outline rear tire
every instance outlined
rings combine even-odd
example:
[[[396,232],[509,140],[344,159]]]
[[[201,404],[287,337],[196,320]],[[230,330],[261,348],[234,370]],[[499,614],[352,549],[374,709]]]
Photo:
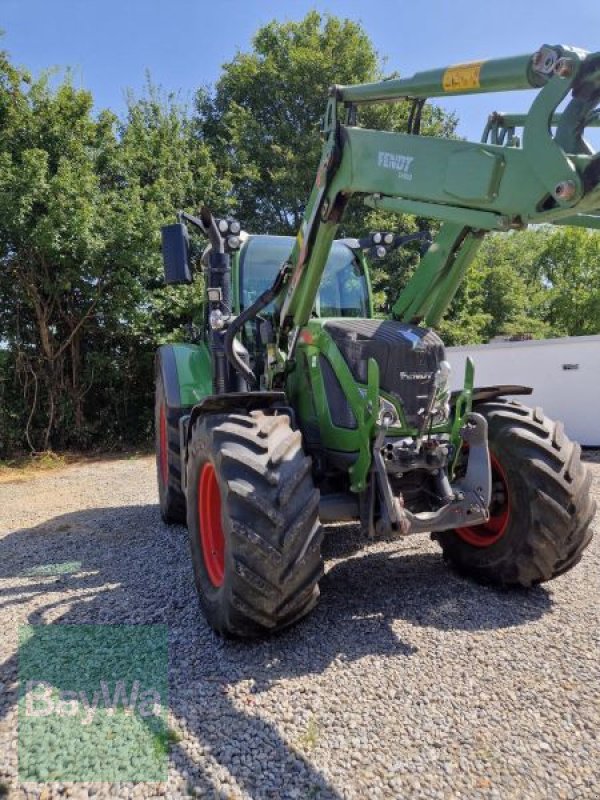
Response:
[[[527,587],[549,580],[562,574],[577,564],[592,537],[591,523],[595,512],[595,501],[590,497],[591,474],[580,459],[582,449],[565,436],[562,424],[546,418],[540,408],[531,409],[512,401],[497,400],[477,406],[477,411],[487,418],[493,473],[493,493],[490,522],[484,525],[436,534],[445,558],[459,571],[482,582]]]
[[[181,487],[181,465],[179,427],[179,420],[187,411],[186,407],[173,409],[168,406],[161,372],[158,368],[156,378],[155,403],[155,426],[157,478],[158,484],[160,510],[162,518],[167,524],[186,524],[186,500]]]
[[[241,413],[203,415],[195,424],[191,436],[187,469],[188,502],[187,519],[196,587],[208,622],[219,634],[243,637],[254,637],[283,628],[304,616],[315,606],[319,595],[318,582],[323,572],[320,549],[322,532],[318,516],[319,492],[313,485],[310,458],[303,453],[300,432],[291,430],[289,418],[253,411],[248,415]]]

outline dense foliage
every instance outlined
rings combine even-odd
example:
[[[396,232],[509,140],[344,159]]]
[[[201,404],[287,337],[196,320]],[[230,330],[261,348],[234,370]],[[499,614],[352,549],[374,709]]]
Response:
[[[123,120],[108,111],[94,112],[92,95],[73,86],[67,78],[57,85],[43,76],[34,80],[0,52],[0,456],[16,449],[110,447],[147,440],[151,431],[154,350],[159,342],[178,336],[191,316],[201,287],[165,290],[161,285],[159,230],[178,207],[193,210],[202,202],[237,214],[248,231],[290,233],[297,228],[319,156],[318,126],[329,84],[371,81],[383,75],[383,63],[359,24],[311,12],[301,22],[271,23],[258,30],[249,53],[240,53],[224,67],[214,89],[201,89],[190,111],[150,85],[141,98],[131,97]],[[441,329],[448,343],[482,342],[496,335],[580,335],[600,331],[600,235],[580,229],[537,230],[488,237],[459,292]],[[373,267],[373,283],[382,309],[401,289],[417,264],[417,252],[406,250]],[[368,212],[355,201],[344,218],[343,235],[360,235],[375,228],[416,229],[425,221]],[[403,105],[369,107],[359,123],[398,131],[405,127],[409,109]],[[455,120],[429,104],[423,110],[421,133],[454,135]]]
[[[45,77],[31,83],[26,73],[5,68],[0,136],[0,339],[7,350],[3,363],[2,444],[5,450],[25,442],[32,449],[86,447],[97,442],[117,443],[147,436],[152,390],[152,354],[158,339],[179,324],[192,297],[171,292],[167,303],[164,292],[157,292],[161,270],[159,250],[160,224],[173,215],[173,208],[193,204],[201,186],[206,199],[218,201],[214,169],[203,144],[192,135],[190,121],[171,99],[159,97],[150,86],[145,98],[130,101],[127,117],[122,122],[109,112],[93,115],[91,94],[74,88],[67,80],[54,90]]]

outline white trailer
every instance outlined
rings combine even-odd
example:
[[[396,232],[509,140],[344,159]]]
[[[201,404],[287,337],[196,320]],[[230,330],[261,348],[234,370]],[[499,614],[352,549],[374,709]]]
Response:
[[[600,447],[600,335],[512,342],[504,341],[480,345],[470,345],[447,348],[447,358],[452,367],[452,389],[460,389],[463,382],[466,358],[470,356],[475,362],[475,386],[506,384],[518,384],[533,387],[533,395],[513,398],[532,406],[541,406],[548,416],[562,421],[568,436],[586,446]]]

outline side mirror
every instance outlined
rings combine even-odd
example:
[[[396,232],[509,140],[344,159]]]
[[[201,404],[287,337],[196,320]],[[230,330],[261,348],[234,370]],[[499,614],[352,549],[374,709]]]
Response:
[[[162,247],[165,281],[166,285],[189,284],[193,282],[189,260],[189,237],[187,227],[181,223],[163,226],[161,230],[162,242]]]

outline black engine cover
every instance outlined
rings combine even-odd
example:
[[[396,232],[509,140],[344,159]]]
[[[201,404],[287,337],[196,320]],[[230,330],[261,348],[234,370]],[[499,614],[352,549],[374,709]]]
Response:
[[[401,322],[364,319],[336,319],[325,322],[324,328],[334,341],[345,359],[356,381],[367,384],[367,362],[371,357],[379,364],[381,389],[392,395],[400,401],[409,425],[419,427],[423,418],[417,413],[427,405],[434,390],[434,377],[440,363],[444,358],[444,347],[441,340],[434,331]]]

